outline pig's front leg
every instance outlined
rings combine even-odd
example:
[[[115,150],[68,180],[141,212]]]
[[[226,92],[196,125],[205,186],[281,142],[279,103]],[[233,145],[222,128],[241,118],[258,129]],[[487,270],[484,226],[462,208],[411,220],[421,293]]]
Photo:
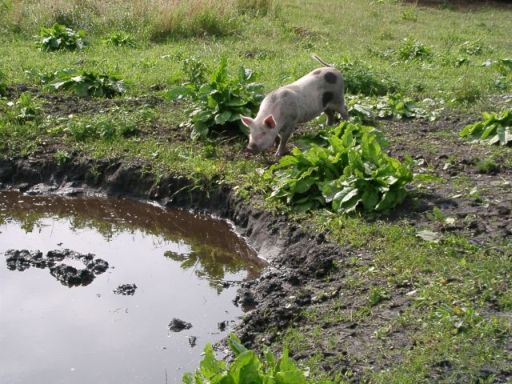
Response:
[[[275,154],[277,158],[278,157],[281,157],[288,153],[287,148],[286,150],[286,145],[289,138],[294,129],[294,127],[283,127],[280,131],[279,135],[280,139],[279,145]]]

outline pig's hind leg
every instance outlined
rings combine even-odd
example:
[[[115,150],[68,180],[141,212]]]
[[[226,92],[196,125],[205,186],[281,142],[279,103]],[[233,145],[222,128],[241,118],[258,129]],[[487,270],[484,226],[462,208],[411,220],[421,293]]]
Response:
[[[331,109],[327,109],[323,112],[326,114],[327,118],[327,125],[330,126],[334,125],[340,121],[341,120],[336,117],[336,113],[335,110]]]

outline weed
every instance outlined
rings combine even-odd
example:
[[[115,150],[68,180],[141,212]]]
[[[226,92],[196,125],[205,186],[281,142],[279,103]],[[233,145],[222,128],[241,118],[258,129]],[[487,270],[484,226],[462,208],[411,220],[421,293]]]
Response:
[[[346,93],[359,94],[370,96],[379,95],[395,92],[397,88],[396,84],[392,81],[374,72],[372,68],[361,62],[345,62],[336,66],[343,72]]]
[[[373,287],[370,291],[368,298],[369,306],[373,307],[377,305],[383,301],[389,299],[389,295],[384,288],[378,287]]]
[[[49,133],[55,135],[59,135],[63,134],[79,142],[84,142],[98,140],[111,141],[120,138],[128,138],[138,135],[140,131],[139,126],[149,121],[152,117],[147,117],[143,114],[127,115],[122,114],[120,115],[99,115],[91,119],[84,120],[73,117],[63,124],[49,129]]]
[[[497,114],[495,113],[482,113],[483,120],[465,126],[459,134],[461,137],[470,138],[487,144],[512,145],[512,109],[509,109]]]
[[[109,34],[106,38],[102,39],[105,44],[119,47],[125,46],[126,47],[135,47],[136,45],[135,39],[132,34],[122,31],[116,31]]]
[[[278,360],[270,351],[265,353],[261,361],[254,351],[249,350],[242,345],[236,336],[230,335],[228,342],[229,346],[235,357],[229,368],[224,361],[216,359],[212,346],[208,343],[204,350],[204,357],[199,367],[194,374],[186,373],[183,377],[183,384],[208,384],[235,383],[248,383],[259,384],[275,382],[276,383],[283,383],[306,384],[309,382],[306,377],[305,372],[298,368],[295,362],[288,357],[288,353],[286,348]]]
[[[401,60],[406,61],[413,61],[430,60],[432,57],[432,50],[423,44],[415,40],[408,38],[404,38],[401,43],[398,50],[398,55]]]
[[[476,165],[477,170],[479,173],[486,174],[495,174],[499,171],[500,167],[499,166],[493,158],[487,158],[485,159],[479,160]]]
[[[55,24],[51,27],[47,28],[42,28],[38,37],[37,45],[41,50],[48,51],[54,51],[63,49],[70,50],[80,50],[84,48],[85,44],[85,32],[81,30],[77,32],[72,29],[60,24]]]
[[[54,154],[53,156],[56,161],[58,164],[59,165],[63,165],[69,162],[71,158],[68,152],[64,150],[57,150]]]
[[[452,101],[460,103],[472,103],[476,101],[482,97],[482,92],[481,85],[467,77],[463,75],[455,86],[452,91],[453,95],[453,99]]]
[[[193,126],[192,139],[205,138],[214,130],[229,131],[235,128],[247,135],[247,129],[240,121],[240,115],[251,115],[256,112],[263,97],[261,84],[253,82],[255,75],[251,70],[240,67],[236,78],[228,75],[227,60],[224,56],[216,68],[208,75],[208,70],[205,65],[194,60],[185,61],[185,71],[188,76],[187,82],[180,87],[173,89],[166,94],[170,99],[188,97],[194,102],[189,111],[189,123]]]
[[[104,97],[111,98],[115,96],[123,94],[125,91],[125,86],[123,81],[115,76],[105,74],[101,74],[93,72],[83,71],[78,73],[73,70],[67,70],[65,71],[59,71],[55,73],[56,79],[51,82],[50,85],[54,90],[68,90],[81,97]]]
[[[402,12],[401,17],[402,20],[415,22],[418,20],[418,16],[417,12],[413,9],[407,9]]]
[[[471,41],[465,41],[460,45],[459,50],[462,54],[463,53],[470,55],[479,55],[483,53],[483,49],[479,42]]]
[[[5,104],[0,107],[3,111],[8,121],[17,124],[25,124],[29,122],[36,122],[40,121],[42,116],[42,112],[39,103],[34,99],[30,93],[25,92],[20,95],[17,101],[13,102],[11,101],[2,103]]]
[[[403,201],[406,195],[405,185],[413,179],[410,164],[403,165],[397,160],[386,155],[383,151],[379,136],[370,128],[345,122],[333,129],[327,139],[328,145],[322,146],[313,144],[303,152],[297,148],[293,149],[291,155],[286,156],[268,170],[265,176],[272,186],[271,198],[282,200],[300,211],[326,206],[335,212],[354,212],[358,207],[366,211],[387,211]]]
[[[424,107],[420,107],[415,101],[408,97],[405,97],[400,94],[392,94],[375,98],[370,97],[348,96],[346,98],[349,114],[355,121],[359,121],[365,123],[372,123],[376,118],[386,119],[391,118],[399,120],[404,119],[417,118],[428,119],[432,121],[436,119],[439,114],[444,108],[438,104],[442,104],[442,101],[437,102],[432,99],[426,99],[422,101]]]

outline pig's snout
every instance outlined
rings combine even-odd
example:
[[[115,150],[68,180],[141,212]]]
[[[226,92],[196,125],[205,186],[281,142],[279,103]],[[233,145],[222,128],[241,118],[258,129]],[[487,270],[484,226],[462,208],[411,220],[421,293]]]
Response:
[[[254,154],[260,151],[257,145],[251,142],[252,143],[249,143],[245,150],[247,153]]]

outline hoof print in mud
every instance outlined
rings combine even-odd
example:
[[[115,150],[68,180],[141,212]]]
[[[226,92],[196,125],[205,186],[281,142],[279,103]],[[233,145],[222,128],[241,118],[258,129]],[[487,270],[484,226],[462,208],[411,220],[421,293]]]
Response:
[[[5,252],[7,267],[10,270],[23,271],[31,267],[42,268],[40,269],[48,268],[51,275],[64,285],[69,287],[78,286],[85,286],[90,284],[96,276],[106,271],[109,265],[107,261],[97,258],[95,259],[93,254],[82,254],[68,249],[60,250],[52,250],[47,252],[45,257],[41,251],[15,250],[12,249]],[[77,260],[83,264],[83,268],[79,268],[66,264],[66,260]]]
[[[175,332],[179,332],[183,330],[192,328],[192,324],[184,321],[180,319],[174,318],[173,318],[171,322],[169,324],[169,330]]]
[[[137,288],[138,287],[134,284],[123,284],[121,285],[113,291],[115,294],[122,295],[134,295],[135,292]]]

